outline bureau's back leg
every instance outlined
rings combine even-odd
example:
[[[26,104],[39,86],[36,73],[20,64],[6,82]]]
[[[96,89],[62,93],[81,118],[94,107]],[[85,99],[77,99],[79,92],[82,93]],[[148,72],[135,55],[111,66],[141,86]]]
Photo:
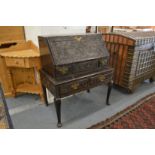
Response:
[[[110,81],[108,84],[108,90],[107,94],[106,103],[108,105],[110,105],[109,100],[111,92],[113,85],[113,81]]]
[[[149,80],[151,84],[152,83],[155,81],[155,78],[153,77],[152,76]]]
[[[90,93],[90,89],[89,90],[88,88],[87,93]]]
[[[47,97],[46,88],[43,84],[42,86],[43,92],[44,101],[46,105],[47,107],[48,105],[48,101]]]

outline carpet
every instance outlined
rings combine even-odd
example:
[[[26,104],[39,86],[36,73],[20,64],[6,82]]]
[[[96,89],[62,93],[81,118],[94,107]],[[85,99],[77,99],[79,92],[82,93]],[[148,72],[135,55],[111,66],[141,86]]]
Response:
[[[90,127],[89,129],[155,129],[155,93],[153,93],[143,98],[134,104],[135,105],[130,106],[124,110],[111,117],[106,120],[96,124]]]
[[[7,106],[5,105],[1,102],[0,103],[0,129],[12,129],[13,127],[12,122],[10,116],[8,112]]]
[[[0,83],[0,129],[12,129],[13,127],[13,126],[9,113],[5,98],[1,85]]]

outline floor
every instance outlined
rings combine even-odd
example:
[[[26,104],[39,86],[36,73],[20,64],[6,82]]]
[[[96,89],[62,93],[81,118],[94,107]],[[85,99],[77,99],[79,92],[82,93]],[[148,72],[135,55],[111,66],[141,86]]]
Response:
[[[151,93],[155,92],[155,83],[150,84],[146,81],[137,88],[134,94],[128,94],[123,91],[116,88],[113,89],[110,100],[111,104],[110,106],[106,106],[105,101],[107,88],[106,86],[102,86],[92,89],[90,93],[85,92],[63,99],[62,104],[62,121],[63,125],[62,129],[82,129],[87,128],[113,115],[134,103],[143,97]],[[48,108],[41,102],[38,96],[34,95],[30,95],[26,94],[27,95],[22,95],[15,98],[7,98],[7,102],[9,109],[10,114],[13,122],[14,128],[19,129],[56,129],[57,120],[54,103],[51,103]]]

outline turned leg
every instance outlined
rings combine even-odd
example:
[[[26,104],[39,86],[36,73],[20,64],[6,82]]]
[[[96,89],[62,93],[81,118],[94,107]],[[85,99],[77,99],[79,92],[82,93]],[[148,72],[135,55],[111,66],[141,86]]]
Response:
[[[42,85],[43,93],[44,101],[46,105],[47,106],[48,106],[48,102],[46,90],[46,87]]]
[[[110,105],[109,100],[112,88],[113,84],[113,81],[112,81],[108,83],[108,90],[107,94],[106,103],[108,105]]]
[[[150,83],[154,82],[154,78],[152,77],[149,79]]]
[[[129,90],[128,88],[127,93],[132,94],[133,94],[134,90],[134,88],[130,89]]]
[[[57,115],[58,122],[57,125],[59,128],[62,127],[61,118],[61,99],[55,99],[54,97],[54,101]]]
[[[90,93],[90,89],[89,90],[88,88],[87,93]]]

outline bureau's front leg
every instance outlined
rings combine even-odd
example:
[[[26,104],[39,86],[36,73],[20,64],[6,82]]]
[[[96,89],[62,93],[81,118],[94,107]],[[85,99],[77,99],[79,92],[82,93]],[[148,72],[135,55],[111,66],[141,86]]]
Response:
[[[149,80],[151,84],[152,83],[155,81],[155,78],[153,77],[152,76]]]
[[[54,101],[57,115],[58,122],[57,125],[59,128],[62,127],[61,118],[61,99],[58,99],[54,98]]]
[[[90,89],[87,89],[87,93],[90,93]]]
[[[113,85],[113,81],[110,81],[108,84],[108,90],[107,94],[106,103],[108,105],[110,105],[109,100],[111,93],[111,92]]]

